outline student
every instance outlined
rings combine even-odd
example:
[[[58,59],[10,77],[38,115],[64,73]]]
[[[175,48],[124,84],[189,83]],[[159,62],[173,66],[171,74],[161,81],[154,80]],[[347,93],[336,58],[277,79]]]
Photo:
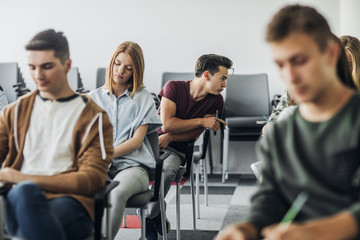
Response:
[[[92,99],[101,107],[105,109],[111,120],[113,127],[114,153],[112,163],[109,172],[110,177],[121,182],[111,193],[111,200],[112,204],[110,221],[112,236],[115,237],[120,227],[125,207],[129,198],[138,193],[146,191],[149,185],[149,178],[147,170],[155,168],[155,160],[152,154],[151,146],[145,134],[152,132],[161,127],[161,122],[158,116],[152,96],[145,88],[143,83],[144,67],[144,63],[143,52],[137,43],[127,41],[118,46],[112,56],[107,68],[105,85],[89,93]]]
[[[341,36],[340,39],[341,43],[345,49],[346,54],[348,62],[349,62],[349,66],[351,74],[352,74],[353,80],[358,89],[360,88],[360,42],[358,38],[352,36],[346,35],[345,36]]]
[[[265,134],[266,130],[269,126],[270,124],[275,122],[284,109],[290,106],[296,105],[293,100],[290,96],[287,90],[286,89],[282,95],[281,94],[280,100],[276,107],[273,110],[267,121],[267,122],[262,129],[262,134]]]
[[[333,34],[330,37],[334,40],[342,44],[341,53],[337,65],[337,74],[341,81],[350,88],[357,89],[359,88],[351,75],[352,69],[351,60],[349,63],[347,59],[351,59],[349,54],[349,50],[344,49],[344,36],[342,41]],[[293,111],[295,106],[298,105],[294,101],[290,96],[288,91],[285,91],[283,95],[281,96],[280,101],[268,119],[268,123],[263,127],[262,132],[264,134],[269,125],[280,119],[284,119]],[[287,108],[292,106],[289,111]],[[360,57],[360,48],[359,50],[359,59]],[[286,109],[286,113],[282,112]]]
[[[161,101],[159,110],[159,114],[163,125],[159,131],[159,143],[161,148],[165,149],[171,153],[169,157],[165,159],[163,167],[165,171],[164,190],[166,195],[172,183],[175,179],[178,170],[181,164],[184,164],[184,160],[187,141],[195,139],[202,133],[205,128],[210,128],[214,131],[218,131],[220,123],[227,124],[221,119],[217,120],[215,116],[216,112],[222,113],[223,109],[223,98],[220,93],[226,86],[226,81],[228,77],[228,70],[232,65],[232,61],[225,57],[213,54],[208,54],[200,57],[197,61],[195,68],[195,78],[191,81],[168,81],[159,94]],[[149,204],[147,218],[146,239],[157,239],[157,232],[162,234],[159,202]],[[170,228],[168,223],[168,232]]]
[[[258,153],[264,164],[262,174],[263,180],[258,190],[252,198],[252,206],[249,214],[243,222],[230,226],[220,233],[217,240],[257,239],[261,237],[268,239],[351,239],[359,238],[360,206],[358,200],[360,177],[358,156],[360,124],[360,116],[358,112],[360,105],[360,95],[353,89],[343,84],[337,74],[336,66],[341,52],[341,45],[331,37],[331,33],[328,23],[314,8],[298,5],[291,5],[283,8],[274,16],[267,28],[266,40],[270,43],[274,60],[288,89],[298,106],[294,113],[285,120],[272,124],[258,146]],[[290,225],[278,225],[293,202],[302,191],[309,197]]]
[[[5,108],[0,117],[0,161],[3,167],[0,171],[0,181],[13,185],[6,196],[6,225],[9,235],[29,240],[36,239],[82,239],[92,234],[94,214],[94,202],[93,198],[96,192],[105,185],[107,168],[113,154],[112,137],[112,126],[105,111],[100,108],[88,97],[75,94],[68,85],[67,74],[71,66],[68,43],[62,32],[56,32],[51,29],[38,33],[26,46],[30,73],[36,85],[37,90],[17,100],[14,104]]]
[[[5,93],[4,93],[2,88],[0,85],[0,113],[1,113],[3,109],[8,103]]]

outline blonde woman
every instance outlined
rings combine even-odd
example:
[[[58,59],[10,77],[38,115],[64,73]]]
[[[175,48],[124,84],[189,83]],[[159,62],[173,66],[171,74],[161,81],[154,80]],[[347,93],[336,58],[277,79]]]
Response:
[[[113,125],[113,130],[114,152],[112,163],[109,170],[109,176],[121,183],[112,191],[111,200],[113,205],[111,209],[111,228],[112,236],[115,237],[120,227],[125,207],[128,199],[132,196],[148,189],[149,183],[148,169],[155,169],[155,161],[152,154],[150,144],[146,136],[147,133],[154,131],[161,127],[161,122],[158,116],[152,96],[145,88],[143,83],[144,67],[144,62],[143,53],[140,47],[137,43],[127,41],[118,46],[112,56],[106,72],[105,81],[105,85],[89,93],[92,99],[101,107],[106,111]]]
[[[349,65],[350,71],[352,75],[355,84],[358,89],[360,88],[360,42],[358,38],[352,36],[346,35],[339,37],[341,43],[345,49],[345,51]]]

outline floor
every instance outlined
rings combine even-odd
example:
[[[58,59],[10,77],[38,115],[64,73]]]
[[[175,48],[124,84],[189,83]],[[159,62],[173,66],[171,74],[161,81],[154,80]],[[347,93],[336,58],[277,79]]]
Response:
[[[238,221],[242,216],[246,214],[249,208],[251,195],[256,191],[258,184],[253,174],[239,175],[230,175],[226,183],[221,183],[221,174],[209,175],[209,189],[208,206],[204,206],[204,195],[200,194],[200,219],[196,219],[196,230],[193,230],[192,210],[189,180],[184,183],[181,188],[181,194],[180,198],[181,206],[181,220],[181,235],[182,239],[194,239],[199,240],[212,239],[219,231],[229,224]],[[135,214],[134,210],[129,209],[127,212],[127,228],[121,228],[115,239],[117,240],[140,239],[140,222]],[[172,227],[168,236],[168,240],[175,239],[176,228],[175,199],[175,186],[172,187],[166,197],[167,207],[167,216],[170,221]],[[199,193],[203,193],[203,187],[201,187]]]

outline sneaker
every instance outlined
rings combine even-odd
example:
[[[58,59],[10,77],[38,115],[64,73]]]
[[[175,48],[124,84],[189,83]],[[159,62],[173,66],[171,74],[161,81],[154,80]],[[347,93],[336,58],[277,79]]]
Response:
[[[158,213],[160,214],[153,219],[154,225],[158,233],[162,236],[163,236],[162,226],[161,217],[161,213]],[[168,234],[171,228],[171,225],[169,221],[165,215],[166,229],[167,227],[166,231]]]
[[[145,218],[146,229],[145,236],[146,240],[156,240],[158,239],[158,235],[157,230],[154,225],[154,222],[151,220],[147,218]],[[140,208],[136,210],[137,215],[141,222],[141,210]],[[143,222],[142,224],[144,224]]]

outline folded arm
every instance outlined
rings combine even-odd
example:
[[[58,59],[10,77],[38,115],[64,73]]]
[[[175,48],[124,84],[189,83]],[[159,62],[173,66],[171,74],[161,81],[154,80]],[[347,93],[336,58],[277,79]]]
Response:
[[[208,117],[188,119],[182,119],[175,117],[176,111],[176,104],[172,101],[166,98],[167,97],[162,97],[161,102],[161,112],[160,117],[163,124],[162,128],[163,132],[168,133],[176,133],[187,132],[199,128],[210,128],[214,131],[218,130],[220,126],[220,122],[226,125],[226,122],[221,119],[216,119],[216,117]]]
[[[290,240],[297,239],[301,240],[314,239],[334,240],[339,239],[354,239],[358,233],[357,222],[354,216],[349,212],[342,212],[331,216],[316,220],[309,221],[302,224],[292,224],[285,229],[278,225],[273,225],[263,229],[262,234],[267,239],[279,239]]]
[[[115,147],[114,149],[114,153],[113,157],[116,157],[125,155],[130,153],[140,148],[142,144],[147,133],[148,128],[148,124],[144,125],[142,125],[137,128],[134,132],[133,136],[131,138]]]

